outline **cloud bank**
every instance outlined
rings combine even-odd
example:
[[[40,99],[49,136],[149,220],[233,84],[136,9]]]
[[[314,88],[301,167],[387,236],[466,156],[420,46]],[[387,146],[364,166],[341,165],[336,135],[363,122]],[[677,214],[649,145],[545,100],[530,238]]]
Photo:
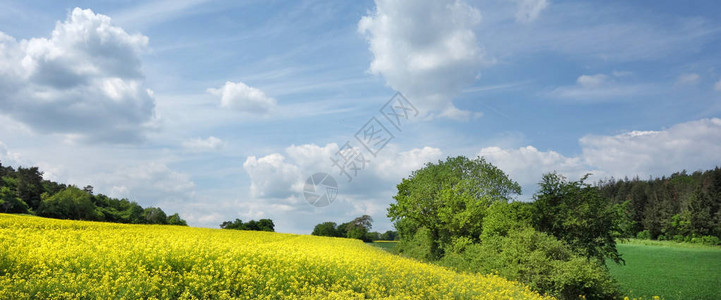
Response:
[[[18,41],[12,37],[0,32],[0,108],[3,113],[39,132],[61,134],[74,139],[124,143],[142,140],[144,131],[153,126],[155,107],[153,92],[144,86],[141,58],[141,53],[147,48],[148,38],[140,34],[129,34],[119,27],[113,25],[109,17],[76,7],[63,22],[57,23],[49,38],[36,38]]]

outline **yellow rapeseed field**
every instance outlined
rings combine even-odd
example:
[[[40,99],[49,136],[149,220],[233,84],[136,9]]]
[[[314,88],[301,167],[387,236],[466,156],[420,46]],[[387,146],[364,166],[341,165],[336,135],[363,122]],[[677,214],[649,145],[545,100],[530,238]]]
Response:
[[[334,298],[339,299],[367,298],[422,299],[544,299],[521,284],[495,276],[464,274],[397,256],[355,240],[287,234],[153,225],[132,225],[47,219],[36,217],[0,214],[0,299],[36,298],[43,299],[133,299],[137,298],[224,299]]]

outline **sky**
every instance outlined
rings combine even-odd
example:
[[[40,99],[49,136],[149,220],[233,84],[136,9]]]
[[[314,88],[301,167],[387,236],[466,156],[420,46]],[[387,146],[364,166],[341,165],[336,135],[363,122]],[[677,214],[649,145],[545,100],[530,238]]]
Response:
[[[342,223],[366,213],[375,219],[373,230],[393,229],[386,213],[398,183],[425,164],[453,156],[482,157],[499,167],[524,188],[517,200],[530,202],[543,173],[557,171],[573,181],[590,172],[592,181],[608,178],[663,176],[682,170],[706,170],[721,165],[721,13],[719,1],[572,1],[538,0],[475,1],[466,0],[284,1],[125,0],[119,1],[1,1],[0,8],[0,161],[3,165],[40,167],[46,179],[82,186],[93,185],[96,193],[133,200],[144,206],[159,206],[168,213],[178,212],[191,226],[216,227],[225,220],[271,218],[277,231],[308,234],[315,224],[327,221]],[[338,192],[331,205],[320,207],[309,204],[303,194],[307,177],[319,172],[330,174],[337,182]]]

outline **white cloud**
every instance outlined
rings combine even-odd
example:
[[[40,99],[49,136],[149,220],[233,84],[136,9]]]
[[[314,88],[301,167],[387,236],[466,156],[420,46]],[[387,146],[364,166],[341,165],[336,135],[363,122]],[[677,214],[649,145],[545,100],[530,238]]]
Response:
[[[259,158],[255,156],[248,157],[243,165],[251,180],[250,192],[252,197],[261,198],[285,198],[287,203],[292,196],[300,194],[307,177],[317,172],[326,172],[332,175],[341,184],[347,183],[347,177],[341,173],[339,169],[334,167],[330,158],[335,156],[339,149],[338,144],[330,143],[324,146],[320,146],[313,144],[293,145],[285,149],[285,154],[273,153]],[[403,178],[408,176],[412,171],[421,168],[425,163],[441,159],[441,149],[429,147],[419,148],[399,152],[398,146],[390,144],[376,158],[369,155],[363,157],[368,161],[364,169],[359,170],[357,175],[352,182],[343,186],[343,193],[354,194],[360,191],[367,193],[372,186],[393,186]]]
[[[537,19],[540,14],[549,4],[547,0],[517,0],[518,4],[518,8],[515,17],[517,22],[524,23],[528,23],[532,22]]]
[[[700,77],[698,74],[694,73],[686,73],[678,76],[677,81],[676,79],[676,84],[681,85],[691,85],[695,84],[699,81]]]
[[[367,156],[368,162],[365,169],[359,171],[351,183],[334,167],[330,159],[340,150],[337,144],[330,143],[323,146],[309,144],[287,147],[283,153],[274,153],[261,157],[251,156],[246,159],[244,167],[251,179],[250,188],[250,200],[237,203],[237,207],[243,207],[244,214],[251,216],[260,215],[265,217],[272,216],[279,228],[293,228],[295,232],[308,233],[315,224],[324,221],[332,221],[339,222],[346,221],[363,214],[368,214],[375,218],[379,229],[391,229],[384,214],[395,193],[395,185],[414,170],[421,168],[424,164],[442,158],[440,149],[429,147],[418,148],[402,151],[394,144],[390,144],[376,157]],[[307,177],[317,172],[326,172],[335,178],[339,185],[339,193],[332,205],[321,208],[311,207],[302,196],[302,189]]]
[[[372,162],[371,163],[376,175],[380,178],[391,183],[396,184],[403,178],[407,178],[413,171],[422,168],[427,162],[435,162],[442,158],[442,152],[440,149],[426,146],[422,148],[417,148],[402,152],[397,152],[397,147],[393,147],[382,153],[387,154]]]
[[[577,82],[580,86],[585,87],[593,88],[598,87],[602,85],[607,82],[608,78],[608,76],[603,74],[597,74],[595,75],[582,75],[578,77]]]
[[[257,198],[286,198],[301,191],[298,187],[302,176],[299,167],[286,161],[286,157],[278,153],[274,153],[259,158],[252,156],[248,157],[242,165],[250,177],[251,182],[250,189],[251,196]]]
[[[188,174],[172,170],[166,165],[162,163],[153,162],[126,167],[97,177],[89,182],[99,191],[109,191],[109,196],[121,198],[126,198],[139,203],[143,206],[156,206],[162,203],[186,203],[194,199],[195,195],[195,184]]]
[[[718,80],[720,81],[717,81],[714,85],[714,89],[717,91],[721,91],[721,79]]]
[[[209,136],[209,137],[205,139],[199,138],[195,138],[187,140],[182,143],[183,147],[195,151],[206,151],[219,150],[225,146],[225,142],[218,138],[213,136]]]
[[[721,164],[721,119],[713,118],[677,124],[667,129],[658,131],[634,131],[612,136],[601,136],[589,135],[580,139],[580,143],[583,149],[583,157],[587,164],[594,166],[613,176],[632,176],[637,175],[644,177],[650,175],[659,176],[682,170],[695,170],[712,168]]]
[[[480,12],[462,1],[439,1],[435,0],[415,1],[406,0],[400,1],[376,0],[376,10],[359,20],[358,31],[365,35],[374,56],[369,69],[371,73],[383,76],[390,87],[405,94],[412,101],[418,105],[424,113],[452,118],[468,119],[471,113],[458,113],[458,109],[452,104],[452,98],[475,80],[483,63],[483,51],[478,45],[473,29],[481,20]]]
[[[543,173],[556,171],[574,180],[578,179],[586,173],[594,173],[593,180],[611,176],[619,178],[637,176],[644,178],[651,176],[664,176],[684,169],[690,171],[710,169],[721,165],[721,127],[721,119],[713,118],[681,123],[664,130],[654,131],[633,131],[611,136],[588,135],[581,138],[579,142],[582,149],[582,155],[570,157],[553,151],[540,151],[531,145],[515,149],[504,149],[497,147],[483,148],[478,154],[506,172],[513,179],[518,181],[524,188],[525,198],[535,191]]]
[[[140,55],[147,48],[148,38],[140,34],[128,34],[122,28],[113,26],[109,17],[86,10],[75,8],[64,22],[57,23],[49,38],[35,38],[18,41],[4,33],[0,33],[0,105],[4,113],[40,132],[65,134],[71,137],[114,142],[130,142],[142,139],[143,131],[153,125],[155,101],[152,92],[144,86]]]
[[[227,81],[224,86],[218,89],[210,88],[209,87],[208,92],[214,95],[221,97],[221,107],[223,107],[250,113],[256,113],[265,114],[276,108],[276,100],[273,98],[268,96],[262,91],[256,88],[249,86],[242,82],[238,82],[236,83]]]
[[[0,140],[0,162],[5,166],[24,166],[26,167],[30,165],[25,164],[22,158],[19,153],[9,151],[5,144]]]
[[[627,99],[632,96],[647,94],[655,92],[655,88],[651,84],[633,83],[629,83],[627,78],[620,82],[621,77],[625,77],[625,74],[618,73],[614,72],[611,76],[604,74],[582,75],[577,78],[575,85],[563,86],[558,87],[545,94],[552,98],[564,99],[578,101],[579,103],[606,100],[622,100]]]
[[[573,179],[577,179],[581,176],[591,171],[586,167],[582,159],[578,157],[567,157],[555,151],[540,151],[536,148],[532,146],[528,146],[515,149],[504,149],[497,147],[490,147],[482,148],[478,155],[484,157],[490,162],[505,172],[511,178],[517,181],[523,188],[523,192],[525,196],[530,196],[535,189],[543,174],[556,171]]]

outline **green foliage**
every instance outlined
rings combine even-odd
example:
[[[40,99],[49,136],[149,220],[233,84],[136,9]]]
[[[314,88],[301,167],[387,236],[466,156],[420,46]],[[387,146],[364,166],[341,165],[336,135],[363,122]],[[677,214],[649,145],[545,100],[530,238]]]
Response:
[[[143,213],[143,217],[145,221],[144,223],[149,224],[167,224],[167,216],[163,210],[159,208],[155,207],[150,207],[145,209]]]
[[[721,241],[718,237],[714,236],[704,235],[706,236],[696,237],[692,237],[690,241],[691,243],[707,245],[721,245]]]
[[[102,220],[104,217],[102,213],[97,210],[91,199],[91,195],[73,186],[71,186],[52,196],[43,197],[42,201],[36,212],[40,216],[63,219],[84,220]]]
[[[0,188],[0,211],[7,213],[27,213],[29,208],[27,204],[18,197],[16,195],[10,188],[4,186]]]
[[[274,223],[269,219],[261,219],[257,221],[253,220],[246,222],[248,223],[243,223],[243,221],[239,219],[235,219],[234,221],[226,221],[220,224],[220,228],[225,229],[245,230],[258,231],[267,231],[274,232]]]
[[[373,220],[369,215],[364,215],[349,222],[340,224],[337,227],[335,222],[326,222],[316,225],[311,235],[338,237],[343,237],[362,240],[365,242],[369,242],[380,239],[380,234],[377,232],[370,232]]]
[[[435,242],[431,232],[426,228],[420,227],[411,238],[406,237],[399,242],[396,246],[397,252],[403,255],[424,261],[433,261],[437,259],[432,251]]]
[[[652,178],[646,180],[632,179],[600,181],[597,188],[613,203],[619,204],[628,202],[628,213],[633,223],[627,236],[636,236],[639,232],[647,231],[651,239],[689,241],[694,238],[707,235],[721,237],[721,168],[717,167],[712,170],[694,172],[689,174],[685,171],[675,173],[668,177]]]
[[[16,192],[19,198],[24,202],[29,205],[30,208],[34,210],[40,206],[41,200],[41,195],[45,192],[42,183],[43,182],[42,175],[43,173],[36,167],[27,168],[19,167],[15,175],[17,181]]]
[[[606,256],[621,262],[620,256],[615,248],[615,239],[624,230],[631,232],[634,225],[628,206],[614,205],[605,199],[598,189],[584,183],[584,178],[577,182],[568,182],[555,173],[545,176],[534,203],[508,202],[512,195],[520,193],[520,188],[501,171],[481,158],[470,160],[463,157],[456,157],[437,164],[428,164],[398,184],[398,193],[388,213],[400,235],[400,241],[395,248],[400,254],[466,271],[484,273],[497,273],[506,278],[522,281],[536,290],[564,299],[576,299],[580,294],[592,299],[613,299],[620,295],[615,282],[604,267]]]
[[[536,231],[532,228],[515,228],[507,231],[507,235],[488,235],[481,243],[467,246],[463,253],[452,253],[441,259],[440,264],[465,271],[485,273],[496,273],[505,278],[521,281],[535,290],[549,294],[562,299],[577,299],[579,295],[584,295],[590,299],[613,299],[619,295],[618,290],[613,280],[600,263],[578,256],[564,243],[549,235]]]
[[[535,196],[533,219],[533,226],[538,230],[552,235],[569,245],[575,251],[582,256],[596,259],[603,264],[607,257],[618,263],[623,261],[616,249],[616,239],[621,236],[619,209],[604,199],[598,189],[585,183],[584,182],[588,175],[577,181],[568,181],[562,176],[556,173],[550,173],[543,176],[539,191]]]
[[[178,213],[174,213],[176,214],[170,215],[167,219],[167,223],[170,225],[176,225],[183,226],[187,226],[187,222],[180,217]]]
[[[495,202],[507,202],[509,198],[521,191],[520,186],[514,181],[508,178],[505,173],[482,158],[471,159],[461,156],[440,161],[436,164],[429,163],[421,169],[414,171],[409,178],[405,179],[397,186],[398,192],[394,198],[397,202],[392,204],[388,210],[388,215],[395,224],[401,238],[401,244],[415,240],[417,231],[424,227],[431,240],[430,248],[431,256],[436,259],[443,256],[444,251],[453,247],[454,239],[461,236],[477,242],[482,230],[482,221],[488,206]]]
[[[489,207],[487,215],[483,221],[483,230],[481,236],[481,240],[484,240],[490,237],[497,236],[505,236],[509,230],[520,229],[530,226],[533,214],[533,203],[513,202],[511,203],[495,203]]]
[[[320,236],[337,237],[341,237],[339,233],[336,228],[337,226],[335,222],[325,222],[315,226],[311,234],[313,235]]]
[[[636,238],[641,239],[650,239],[650,234],[648,230],[644,230],[639,232],[638,233],[636,237]]]
[[[379,239],[382,240],[390,241],[397,240],[398,236],[397,231],[388,230],[380,235]]]
[[[74,219],[143,224],[144,223],[185,225],[187,224],[177,213],[168,217],[158,208],[146,210],[136,203],[125,199],[116,199],[100,194],[95,195],[92,186],[88,185],[82,189],[51,181],[42,179],[42,172],[36,167],[26,168],[20,167],[17,171],[11,167],[3,166],[0,162],[0,188],[5,189],[0,191],[0,212],[37,214],[41,216],[66,219]]]
[[[369,235],[373,220],[369,215],[363,215],[363,216],[356,218],[349,223],[345,223],[343,227],[346,233],[344,237],[363,240],[365,242],[371,242],[373,238]]]

